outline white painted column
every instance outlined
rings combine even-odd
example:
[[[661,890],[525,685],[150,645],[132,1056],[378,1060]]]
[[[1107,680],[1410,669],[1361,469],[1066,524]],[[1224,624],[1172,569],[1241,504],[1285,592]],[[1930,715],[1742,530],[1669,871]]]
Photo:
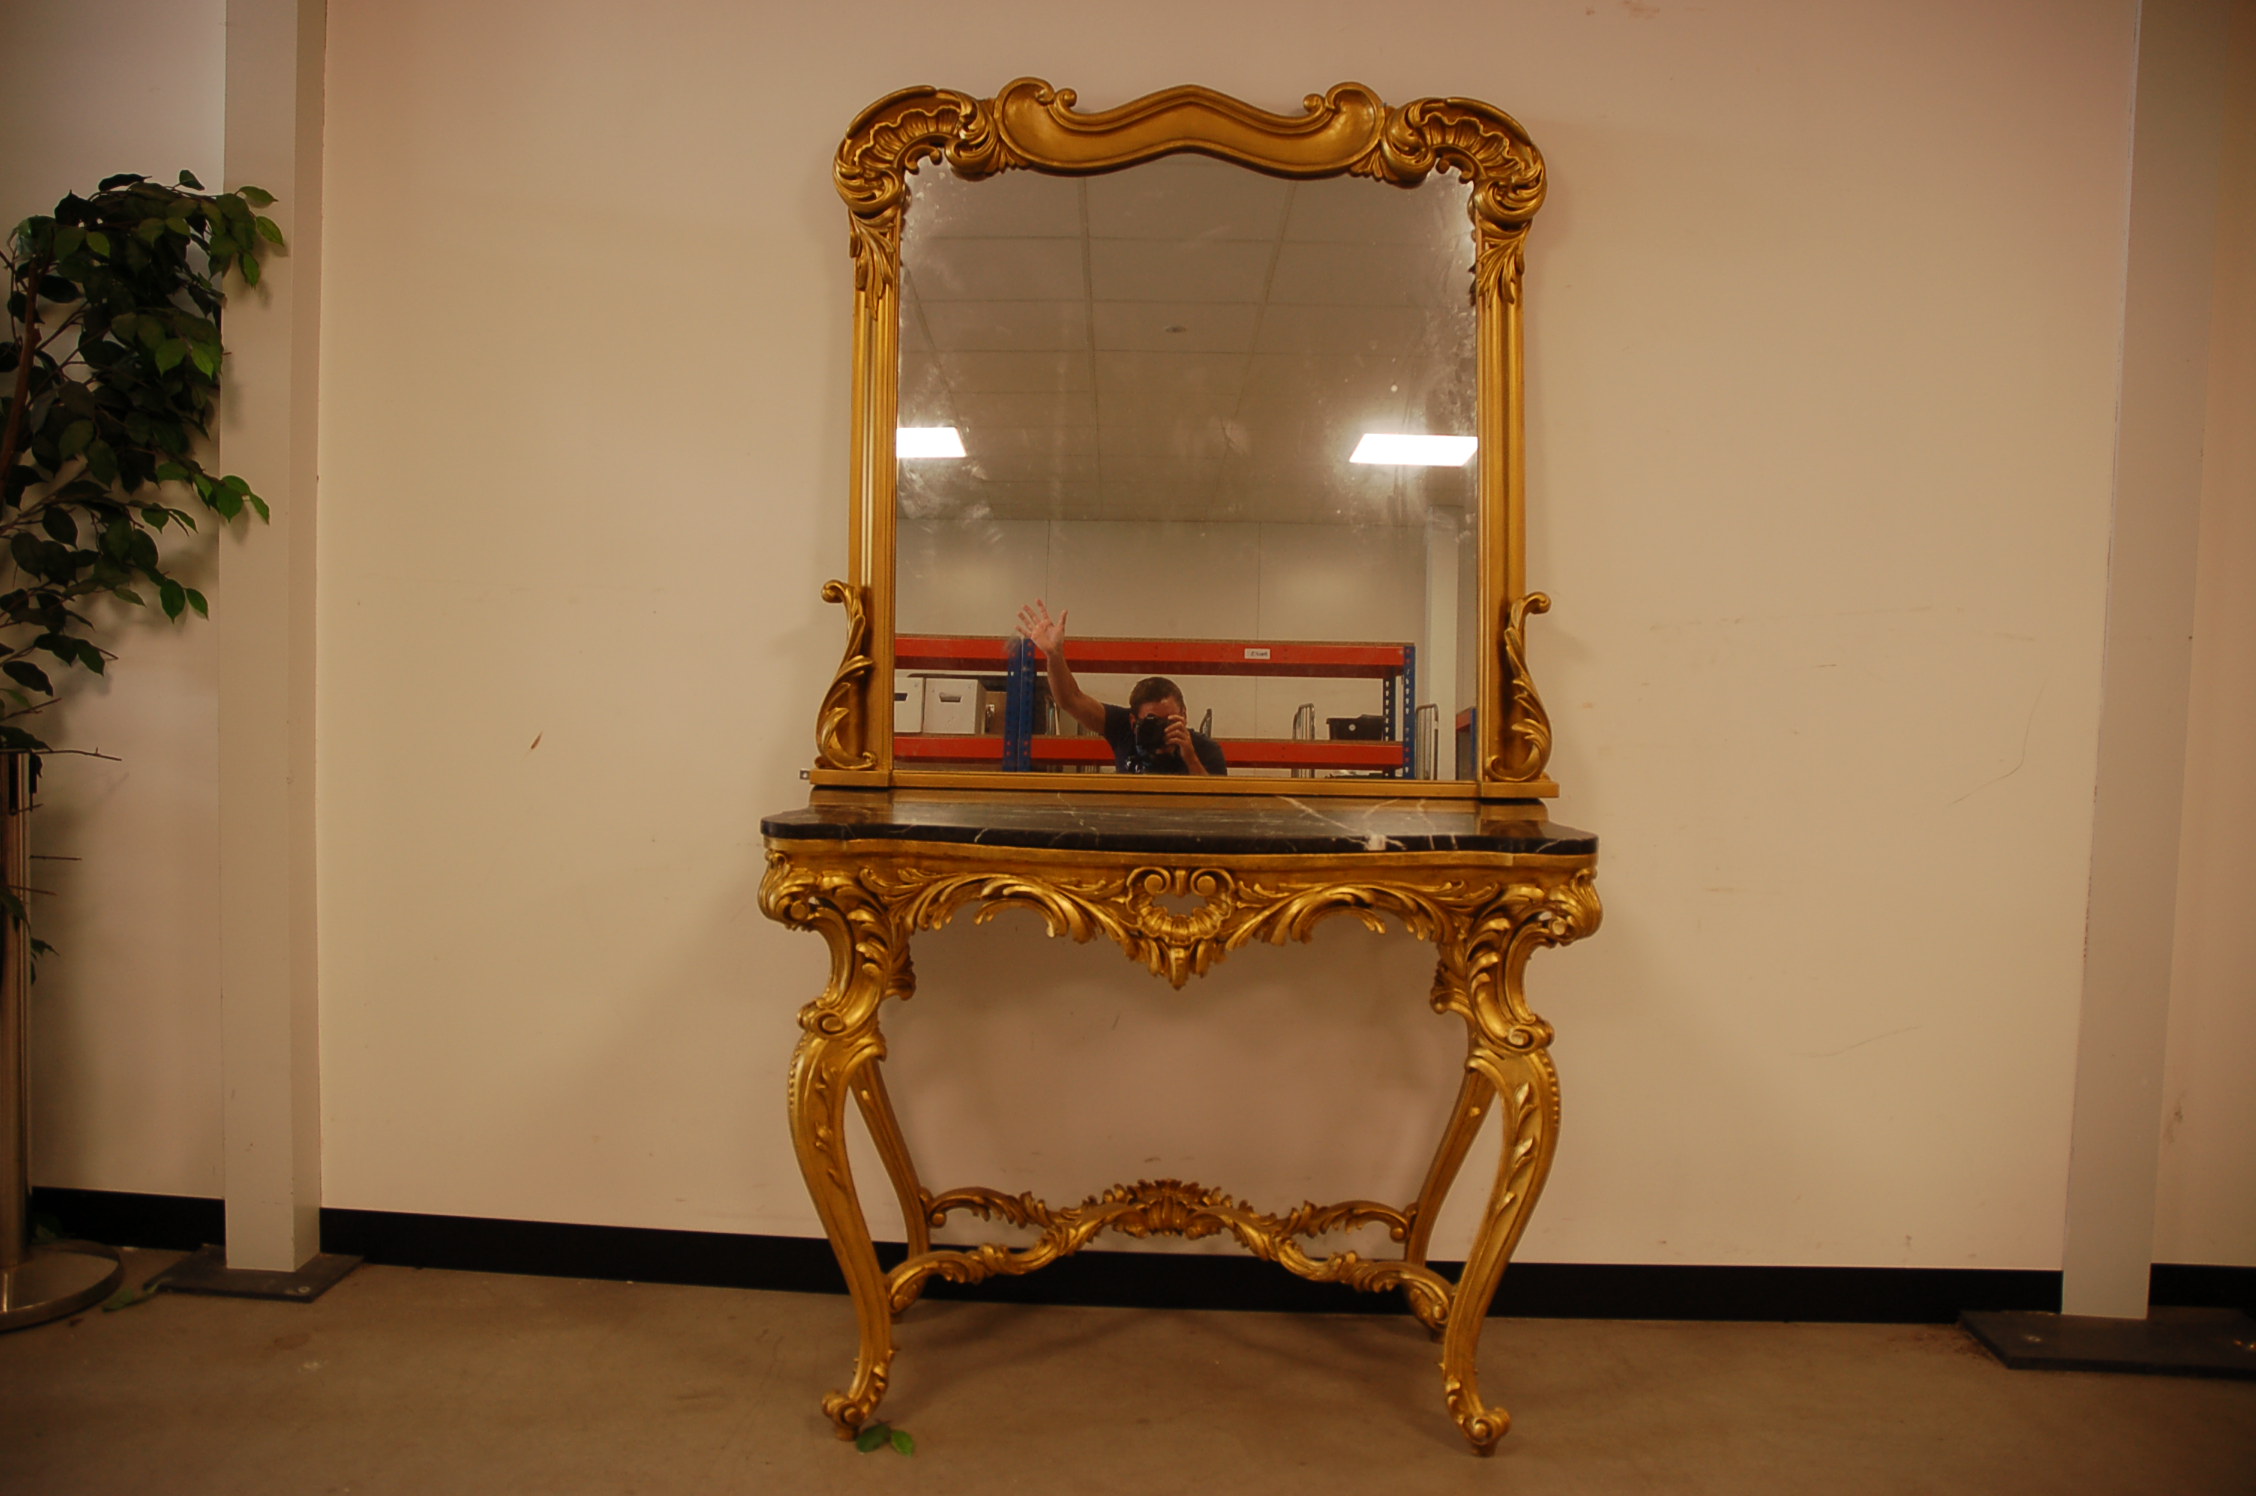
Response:
[[[272,506],[272,524],[239,521],[223,540],[212,616],[219,633],[219,776],[224,1193],[228,1267],[290,1272],[317,1254],[321,1176],[314,838],[314,610],[322,131],[325,7],[321,0],[227,0],[225,185],[257,185],[278,196],[270,212],[289,241],[288,253],[268,256],[258,289],[235,288],[222,331],[231,354],[219,433],[222,468],[243,476]]]
[[[2146,0],[2140,8],[2114,505],[2084,975],[2064,1241],[2063,1313],[2139,1319],[2147,1312],[2181,821],[2221,138],[2227,10],[2226,0]]]

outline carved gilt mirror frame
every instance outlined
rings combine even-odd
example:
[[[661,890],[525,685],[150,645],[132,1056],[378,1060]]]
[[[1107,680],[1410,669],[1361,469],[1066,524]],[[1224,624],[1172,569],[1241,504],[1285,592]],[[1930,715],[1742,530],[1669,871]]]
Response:
[[[985,100],[931,86],[905,89],[874,103],[852,123],[835,161],[835,182],[849,210],[855,289],[849,574],[823,586],[824,600],[844,605],[849,627],[844,657],[819,710],[813,783],[826,786],[1081,790],[1507,798],[1556,796],[1546,772],[1552,731],[1525,663],[1525,622],[1550,602],[1525,588],[1521,283],[1523,239],[1546,191],[1542,156],[1514,119],[1483,102],[1433,97],[1390,108],[1365,86],[1346,82],[1304,100],[1303,115],[1277,115],[1196,85],[1166,90],[1102,112],[1076,113],[1074,92],[1020,78]],[[892,717],[902,244],[909,175],[920,163],[943,161],[959,176],[974,180],[1017,169],[1071,177],[1111,172],[1188,151],[1287,179],[1357,176],[1410,187],[1437,173],[1454,173],[1467,182],[1475,251],[1469,284],[1476,311],[1477,667],[1475,777],[1471,780],[1256,779],[903,770],[895,766]]]

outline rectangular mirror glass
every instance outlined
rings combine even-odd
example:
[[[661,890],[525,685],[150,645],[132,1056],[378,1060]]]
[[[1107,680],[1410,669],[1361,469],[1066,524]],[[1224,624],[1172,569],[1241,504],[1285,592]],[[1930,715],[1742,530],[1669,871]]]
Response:
[[[968,181],[935,164],[913,174],[902,233],[893,631],[893,754],[898,769],[1054,773],[1181,772],[1183,743],[1105,737],[1087,702],[1127,708],[1140,679],[1173,681],[1188,728],[1211,740],[1231,777],[1457,779],[1474,777],[1473,709],[1478,683],[1475,241],[1465,181],[1438,171],[1409,187],[1348,175],[1296,181],[1185,153],[1094,176],[1019,171]],[[1040,651],[1019,642],[1021,609],[1036,604],[1063,624],[1071,690],[1061,699]],[[1171,716],[1164,693],[1137,714]]]

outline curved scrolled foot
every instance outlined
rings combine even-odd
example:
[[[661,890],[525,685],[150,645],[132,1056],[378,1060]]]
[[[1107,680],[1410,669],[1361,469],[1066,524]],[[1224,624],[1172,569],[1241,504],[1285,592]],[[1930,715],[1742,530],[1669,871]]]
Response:
[[[889,1353],[881,1365],[858,1364],[853,1384],[847,1391],[831,1391],[822,1398],[822,1411],[831,1420],[841,1440],[853,1440],[867,1423],[885,1393],[890,1359]]]
[[[1451,1415],[1467,1438],[1475,1453],[1485,1457],[1493,1454],[1498,1443],[1511,1427],[1511,1416],[1505,1409],[1488,1407],[1482,1403],[1476,1390],[1468,1383],[1451,1380],[1446,1389],[1446,1402]]]

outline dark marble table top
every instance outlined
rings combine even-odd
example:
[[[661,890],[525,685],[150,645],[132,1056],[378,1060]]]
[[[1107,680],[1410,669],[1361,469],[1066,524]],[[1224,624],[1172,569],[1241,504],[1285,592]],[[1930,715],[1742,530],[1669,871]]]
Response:
[[[807,808],[765,817],[760,828],[771,844],[880,839],[959,843],[1012,848],[1192,855],[1259,855],[1464,851],[1517,854],[1594,855],[1598,845],[1594,834],[1549,822],[1541,801],[1479,802],[1457,799],[1362,800],[1343,797],[1274,795],[1202,797],[1114,792],[816,790]]]

